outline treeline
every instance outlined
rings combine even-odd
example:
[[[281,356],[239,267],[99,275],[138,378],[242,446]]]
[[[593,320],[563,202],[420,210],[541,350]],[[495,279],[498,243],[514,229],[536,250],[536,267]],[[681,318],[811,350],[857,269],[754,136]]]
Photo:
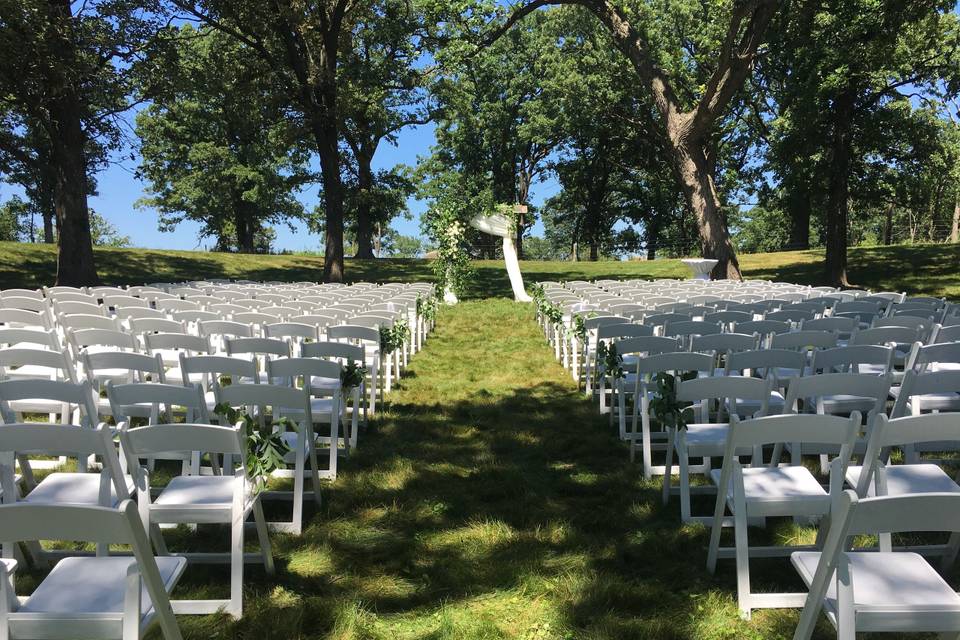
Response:
[[[413,193],[465,219],[503,204],[527,204],[534,184],[553,176],[561,188],[539,211],[530,208],[517,223],[517,245],[531,257],[597,259],[622,253],[699,254],[720,259],[715,276],[739,277],[736,252],[826,246],[826,282],[846,284],[846,248],[849,243],[957,240],[960,211],[960,145],[955,98],[960,84],[957,18],[951,1],[751,0],[649,2],[640,0],[527,0],[506,6],[492,0],[271,0],[87,0],[0,0],[0,170],[5,181],[20,185],[28,201],[13,208],[43,221],[28,236],[58,243],[58,283],[87,285],[97,281],[88,197],[97,192],[96,174],[132,147],[146,195],[138,204],[158,211],[164,231],[194,220],[218,250],[252,252],[269,249],[274,226],[303,221],[324,238],[324,280],[342,280],[345,252],[364,258],[391,244],[419,252],[388,228]],[[438,142],[416,166],[377,170],[377,154],[405,128],[435,122]],[[495,244],[477,235],[472,245],[477,255],[495,255]],[[308,212],[297,195],[307,189],[319,194],[320,206]],[[539,215],[547,238],[526,238]]]

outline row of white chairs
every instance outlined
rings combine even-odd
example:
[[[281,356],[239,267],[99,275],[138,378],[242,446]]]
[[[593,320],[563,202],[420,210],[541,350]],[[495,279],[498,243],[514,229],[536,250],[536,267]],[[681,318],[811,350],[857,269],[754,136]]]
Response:
[[[730,291],[706,300],[703,285],[689,288],[701,295],[692,310],[676,283],[662,283],[657,293],[673,293],[680,307],[643,309],[635,315],[609,313],[586,317],[591,305],[581,294],[626,290],[608,281],[592,288],[578,282],[562,323],[540,317],[546,336],[565,341],[583,358],[586,390],[619,422],[620,437],[642,452],[644,476],[663,475],[663,501],[679,492],[682,521],[700,521],[712,527],[706,567],[712,572],[721,558],[735,558],[739,605],[745,618],[757,607],[805,607],[796,638],[808,638],[821,608],[838,628],[838,638],[851,638],[859,631],[940,631],[954,638],[960,630],[960,598],[923,558],[912,551],[892,551],[889,532],[939,530],[928,513],[918,526],[897,524],[894,512],[873,511],[869,526],[850,521],[860,504],[910,510],[941,500],[957,502],[960,486],[929,455],[960,449],[960,343],[952,306],[934,298],[911,304],[907,297],[856,292],[852,300],[810,298],[830,292],[792,292],[805,298],[783,298],[783,286],[766,293],[773,305],[719,310]],[[786,516],[801,521],[820,520],[817,544],[807,548],[750,546],[747,526]],[[750,585],[749,558],[790,555],[809,591],[802,593],[754,593]],[[661,372],[675,378],[677,401],[689,406],[686,426],[653,431],[657,416],[650,408]],[[880,533],[880,553],[847,552],[846,539],[837,532]],[[612,381],[597,354],[599,342],[616,345],[625,376]],[[889,585],[898,581],[907,589],[914,583],[938,604],[932,609],[919,597],[904,604]],[[922,552],[940,554],[946,567],[956,558],[960,535],[953,535],[948,544],[923,547]],[[713,515],[693,515],[691,495],[701,492],[716,494]],[[827,486],[802,460],[816,455]],[[733,527],[734,547],[720,546],[724,527]],[[891,464],[891,449],[903,450],[903,464]],[[652,452],[663,451],[665,464],[654,467]],[[835,570],[846,561],[854,577]],[[697,486],[691,478],[702,474],[708,484]],[[679,487],[672,484],[674,465],[679,472]],[[631,283],[631,295],[640,296],[635,283]]]
[[[347,416],[348,392],[340,383],[345,362],[378,366],[380,327],[334,324],[304,335],[272,332],[279,327],[266,323],[270,336],[219,334],[219,347],[198,329],[206,322],[237,323],[233,320],[202,320],[177,332],[155,322],[177,322],[171,318],[126,318],[117,329],[46,326],[2,318],[10,308],[0,308],[0,449],[0,487],[4,507],[33,523],[7,534],[0,524],[5,572],[0,638],[40,632],[45,637],[74,637],[63,622],[85,611],[82,635],[135,638],[158,620],[166,638],[180,637],[172,613],[197,614],[223,611],[237,618],[242,614],[244,564],[261,562],[268,574],[275,571],[268,531],[301,532],[306,499],[321,500],[321,480],[336,478],[338,458],[356,447],[362,388],[352,389],[353,416]],[[268,487],[247,468],[243,424],[228,424],[213,409],[225,405],[244,412],[287,444],[288,451],[274,477],[292,480],[290,491]],[[227,562],[231,567],[229,597],[219,600],[176,600],[169,595],[189,563]],[[162,533],[166,526],[220,523],[230,526],[230,552],[170,552]],[[64,557],[40,588],[28,598],[14,596],[16,567],[22,560],[44,561]],[[83,539],[97,543],[96,557],[43,549],[37,541],[47,539]],[[78,570],[91,598],[60,599],[44,610],[47,594],[62,593],[65,575]],[[47,526],[64,516],[79,524],[99,517],[114,523],[99,534],[81,526],[71,538],[67,527]],[[266,498],[281,498],[293,504],[288,519],[268,522],[261,503]],[[181,471],[160,487],[153,480],[157,461],[169,460]],[[256,529],[260,553],[244,553],[245,531],[249,518]],[[268,295],[279,287],[217,285],[247,294]],[[40,469],[51,459],[76,460],[76,471]],[[110,556],[108,543],[132,544],[135,558]],[[43,293],[51,299],[75,292],[52,290]],[[100,317],[117,321],[116,306]],[[27,422],[38,414],[48,415],[46,422]],[[106,295],[102,290],[79,292],[85,295]],[[425,334],[433,322],[422,317]],[[150,292],[131,287],[130,293],[141,295]],[[410,304],[418,317],[420,304]],[[329,434],[316,428],[328,424]],[[115,427],[102,420],[110,415]]]

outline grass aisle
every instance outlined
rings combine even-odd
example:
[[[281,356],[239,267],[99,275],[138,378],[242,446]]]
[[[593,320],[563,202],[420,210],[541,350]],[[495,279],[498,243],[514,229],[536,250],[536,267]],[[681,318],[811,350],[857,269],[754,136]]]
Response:
[[[713,578],[704,571],[706,529],[679,526],[677,504],[662,508],[657,485],[642,483],[620,444],[552,357],[530,315],[530,307],[502,300],[467,302],[443,311],[437,330],[391,398],[391,407],[361,439],[360,453],[350,460],[301,538],[275,536],[279,576],[272,582],[256,566],[248,570],[248,595],[244,620],[234,625],[217,618],[181,618],[187,637],[488,639],[763,638],[791,637],[795,613],[756,614],[753,624],[739,622],[734,604],[732,566]]]

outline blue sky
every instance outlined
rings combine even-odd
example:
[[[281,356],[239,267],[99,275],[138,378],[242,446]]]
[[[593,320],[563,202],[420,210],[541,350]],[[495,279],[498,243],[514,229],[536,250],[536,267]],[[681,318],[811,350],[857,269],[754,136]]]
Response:
[[[199,249],[211,245],[212,239],[199,240],[198,236],[199,224],[184,222],[172,233],[159,233],[156,211],[135,208],[134,203],[144,195],[144,184],[133,176],[140,157],[130,160],[130,154],[136,150],[131,146],[115,154],[112,163],[97,175],[99,195],[90,199],[90,206],[116,226],[121,234],[129,236],[134,246],[150,248],[179,249]],[[418,157],[427,155],[435,141],[434,125],[405,128],[399,136],[396,147],[383,143],[375,159],[375,168],[386,168],[401,164],[415,165]],[[294,231],[283,225],[276,228],[277,238],[274,247],[278,250],[321,250],[319,236],[310,233],[305,224],[298,224]],[[412,198],[408,203],[412,219],[396,218],[392,226],[404,235],[421,236],[419,218],[427,204]],[[533,189],[531,203],[537,205],[558,191],[560,187],[552,180],[538,185]],[[299,198],[309,211],[318,201],[316,185],[299,193]],[[5,200],[15,194],[22,195],[21,189],[0,182],[0,200]],[[542,227],[538,221],[532,235],[542,235]],[[130,113],[127,118],[132,122],[134,114]]]

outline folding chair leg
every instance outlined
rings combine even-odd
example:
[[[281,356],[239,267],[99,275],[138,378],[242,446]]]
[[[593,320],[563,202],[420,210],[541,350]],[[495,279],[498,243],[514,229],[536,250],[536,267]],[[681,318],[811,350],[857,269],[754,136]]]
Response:
[[[673,430],[668,430],[668,439],[665,462],[665,470],[663,482],[663,486],[662,503],[665,505],[669,504],[671,488],[672,468],[674,448],[674,440],[675,436]]]
[[[689,478],[689,460],[685,451],[678,451],[678,458],[680,489],[681,511],[681,521],[686,522],[691,519],[691,506]]]
[[[744,619],[751,619],[751,599],[749,569],[749,550],[747,517],[744,509],[736,509],[734,516],[736,559],[738,602],[741,615]]]
[[[235,619],[239,619],[242,614],[242,601],[244,558],[244,517],[242,509],[239,514],[234,514],[234,520],[231,527],[231,562],[230,579],[231,583],[230,592],[230,604],[225,611]]]
[[[261,501],[256,498],[252,508],[258,539],[261,549],[265,571],[270,575],[275,575],[275,567],[272,555],[272,546],[269,537],[268,529]]]

